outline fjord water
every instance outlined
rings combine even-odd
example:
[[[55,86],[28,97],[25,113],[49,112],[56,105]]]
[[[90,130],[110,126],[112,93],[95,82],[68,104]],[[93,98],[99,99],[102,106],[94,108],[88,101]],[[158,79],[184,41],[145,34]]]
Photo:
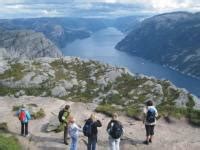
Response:
[[[117,43],[125,36],[123,33],[118,30],[114,28],[108,28],[103,30],[102,30],[95,33],[90,37],[82,40],[77,40],[73,42],[68,45],[62,50],[64,54],[64,55],[71,56],[77,56],[81,58],[85,58],[97,60],[114,65],[123,67],[127,67],[131,72],[135,73],[144,74],[149,76],[153,76],[160,79],[165,79],[169,80],[174,83],[177,87],[184,88],[191,92],[199,97],[200,95],[200,80],[195,79],[186,75],[184,75],[176,71],[175,71],[163,66],[141,58],[136,56],[133,56],[124,52],[119,51],[114,48]]]

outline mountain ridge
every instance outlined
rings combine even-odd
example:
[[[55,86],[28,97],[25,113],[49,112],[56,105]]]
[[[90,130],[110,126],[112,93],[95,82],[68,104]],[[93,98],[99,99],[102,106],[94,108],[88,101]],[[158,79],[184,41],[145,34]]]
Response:
[[[200,15],[197,13],[191,14],[193,13],[181,12],[177,12],[173,13],[168,13],[159,15],[149,18],[145,20],[139,25],[121,41],[115,46],[119,50],[129,52],[133,54],[150,60],[160,64],[170,66],[174,69],[186,74],[194,77],[200,79],[200,46],[198,37],[200,36],[199,27],[200,19]]]

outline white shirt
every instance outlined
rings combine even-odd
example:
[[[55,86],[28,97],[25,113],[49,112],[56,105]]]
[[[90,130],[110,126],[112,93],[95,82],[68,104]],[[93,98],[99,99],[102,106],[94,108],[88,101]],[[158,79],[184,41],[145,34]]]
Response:
[[[151,123],[148,123],[146,120],[147,113],[148,109],[152,108],[153,109],[155,110],[155,117],[158,117],[158,113],[156,108],[154,107],[156,106],[147,106],[149,107],[145,107],[144,110],[144,119],[145,125],[155,125],[156,124],[156,120],[155,118],[155,122]]]
[[[72,137],[78,137],[79,135],[79,131],[81,131],[83,130],[79,127],[78,126],[76,123],[73,123],[69,125],[69,135]]]

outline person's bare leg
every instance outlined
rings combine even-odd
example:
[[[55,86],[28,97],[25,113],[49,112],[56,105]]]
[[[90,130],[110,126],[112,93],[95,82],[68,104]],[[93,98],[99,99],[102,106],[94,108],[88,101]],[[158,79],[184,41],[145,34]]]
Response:
[[[149,142],[152,143],[153,137],[153,135],[151,135],[149,139]]]

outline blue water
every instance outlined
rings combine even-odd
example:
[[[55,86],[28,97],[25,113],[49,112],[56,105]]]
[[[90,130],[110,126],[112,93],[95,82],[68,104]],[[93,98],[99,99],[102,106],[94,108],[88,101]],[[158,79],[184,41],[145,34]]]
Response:
[[[178,87],[187,89],[187,90],[196,95],[199,97],[200,95],[200,80],[184,75],[176,71],[170,69],[161,65],[153,63],[149,61],[136,56],[133,56],[124,52],[119,51],[114,48],[114,46],[125,36],[121,32],[113,28],[108,28],[106,29],[105,29],[95,33],[90,37],[86,39],[81,40],[77,40],[68,45],[67,46],[67,47],[62,50],[65,55],[70,56],[77,56],[83,58],[87,58],[97,60],[114,65],[118,66],[127,67],[131,72],[135,73],[144,74],[149,76],[153,76],[160,79],[165,79],[169,80],[174,83]]]

